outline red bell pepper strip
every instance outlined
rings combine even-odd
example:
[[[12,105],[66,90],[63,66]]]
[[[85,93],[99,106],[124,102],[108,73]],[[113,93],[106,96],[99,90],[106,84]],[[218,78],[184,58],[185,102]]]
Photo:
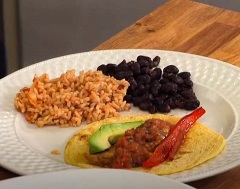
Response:
[[[172,147],[169,152],[168,157],[169,160],[173,160],[175,155],[178,151],[185,138],[185,133],[181,131],[180,130],[173,146]]]
[[[169,153],[169,157],[168,158],[169,160],[173,160],[175,155],[178,151],[183,141],[184,141],[185,135],[193,125],[205,112],[205,111],[201,106],[200,108],[195,110],[195,111],[190,114],[183,117],[177,125],[182,125],[180,128],[177,139],[174,145],[171,149]]]
[[[193,125],[205,112],[205,110],[201,107],[191,113],[183,117],[178,121],[176,125],[171,131],[169,135],[158,145],[153,153],[148,160],[145,161],[142,166],[145,168],[150,168],[154,166],[158,165],[168,159],[172,160],[180,147],[184,139],[185,135]]]

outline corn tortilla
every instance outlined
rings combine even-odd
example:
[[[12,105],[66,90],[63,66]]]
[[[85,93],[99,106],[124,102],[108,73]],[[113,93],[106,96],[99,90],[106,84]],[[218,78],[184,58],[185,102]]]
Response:
[[[133,168],[132,170],[151,173],[153,174],[162,175],[170,174],[190,169],[211,159],[218,155],[221,151],[222,152],[226,144],[226,141],[224,137],[206,126],[198,122],[196,122],[194,126],[191,128],[187,134],[184,142],[175,156],[173,161],[166,161],[159,165],[149,169],[144,169],[143,167]],[[120,123],[141,120],[145,120],[153,118],[161,119],[169,122],[175,124],[181,118],[159,114],[147,114],[145,115],[124,116],[120,117],[110,118],[92,123],[81,129],[69,140],[66,146],[64,155],[66,163],[71,165],[76,166],[83,168],[99,168],[98,166],[92,165],[87,161],[84,154],[89,153],[89,146],[88,141],[89,137],[103,125],[111,123]]]

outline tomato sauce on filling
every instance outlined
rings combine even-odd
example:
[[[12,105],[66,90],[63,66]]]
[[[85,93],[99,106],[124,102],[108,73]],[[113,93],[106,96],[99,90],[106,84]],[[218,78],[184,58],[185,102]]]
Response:
[[[149,119],[143,124],[135,129],[134,128],[125,132],[124,136],[120,137],[116,143],[109,149],[103,152],[94,155],[90,155],[86,157],[92,164],[104,167],[115,168],[130,168],[142,166],[143,162],[145,162],[151,155],[155,149],[168,134],[173,126],[171,123],[158,119]]]
[[[129,168],[141,166],[151,155],[154,151],[156,147],[168,134],[172,126],[170,123],[159,119],[151,119],[148,120],[138,128],[129,130],[125,132],[124,136],[118,139],[117,143],[115,145],[115,149],[113,163],[111,167],[119,168]]]

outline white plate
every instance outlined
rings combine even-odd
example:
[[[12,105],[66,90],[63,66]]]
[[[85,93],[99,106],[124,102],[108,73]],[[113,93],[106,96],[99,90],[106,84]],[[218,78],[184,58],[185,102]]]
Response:
[[[146,55],[153,58],[158,54],[161,58],[160,68],[173,63],[177,65],[181,71],[190,71],[192,74],[192,80],[194,81],[196,94],[207,113],[199,120],[221,134],[227,139],[227,145],[226,149],[222,154],[202,165],[187,171],[166,176],[179,181],[186,182],[208,177],[230,169],[240,164],[240,127],[238,119],[240,115],[240,69],[229,64],[219,61],[199,56],[176,52],[156,50],[108,50],[82,53],[66,56],[45,61],[20,70],[0,80],[0,89],[1,87],[0,99],[0,165],[18,174],[25,175],[76,168],[64,163],[63,154],[65,145],[68,140],[79,128],[59,128],[59,126],[39,128],[26,122],[22,114],[18,113],[14,107],[14,98],[16,94],[22,87],[31,85],[34,74],[48,73],[50,78],[57,77],[68,69],[85,70],[91,69],[96,70],[97,66],[101,64],[111,63],[120,63],[123,59],[130,60],[136,60],[137,55]],[[179,110],[175,110],[170,113],[179,116],[185,115],[188,111]],[[61,151],[61,155],[51,155],[52,149],[57,149]],[[138,109],[134,108],[126,114],[141,113]]]
[[[187,189],[192,189],[194,188],[185,184],[163,177],[161,177],[144,173],[122,170],[121,171],[112,169],[93,169],[83,170],[80,169],[76,170],[69,170],[38,174],[26,176],[19,177],[3,181],[0,181],[0,189],[26,189],[30,188],[39,189],[95,189],[134,189],[132,188],[144,189],[148,188],[155,189],[164,189],[168,188]]]

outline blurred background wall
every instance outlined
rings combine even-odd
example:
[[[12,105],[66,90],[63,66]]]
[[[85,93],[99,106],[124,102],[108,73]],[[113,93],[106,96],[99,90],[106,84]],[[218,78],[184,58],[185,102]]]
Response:
[[[53,0],[49,1],[35,0],[21,0],[17,1],[13,0],[4,0],[6,4],[5,9],[9,18],[17,15],[16,22],[12,19],[8,20],[9,23],[8,30],[13,31],[17,28],[17,33],[8,33],[7,37],[11,39],[13,35],[19,41],[15,44],[19,50],[19,53],[14,50],[13,39],[9,43],[18,58],[17,62],[13,63],[12,56],[8,56],[8,60],[12,62],[8,68],[8,72],[11,72],[18,68],[27,66],[34,63],[47,59],[68,54],[77,53],[90,50],[131,24],[167,1],[168,0],[120,0],[116,1],[112,0]],[[15,26],[15,28],[10,28]]]

